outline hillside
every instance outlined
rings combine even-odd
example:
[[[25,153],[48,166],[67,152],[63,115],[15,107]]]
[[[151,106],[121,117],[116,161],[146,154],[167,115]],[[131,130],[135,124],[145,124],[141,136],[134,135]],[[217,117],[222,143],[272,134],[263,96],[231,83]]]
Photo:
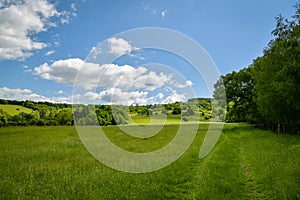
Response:
[[[0,103],[0,109],[1,109],[6,112],[10,115],[17,115],[22,112],[26,113],[28,114],[32,112],[33,110],[24,107],[19,105],[1,105]]]
[[[210,102],[211,100],[207,98],[195,98],[190,100],[187,102],[178,102],[166,104],[142,105],[133,105],[129,106],[115,105],[114,106],[108,105],[74,105],[73,110],[71,104],[66,104],[46,102],[21,101],[0,99],[0,126],[20,125],[24,126],[29,125],[36,125],[40,126],[45,125],[74,125],[74,119],[77,125],[99,125],[103,126],[121,124],[130,124],[132,119],[136,123],[147,124],[150,120],[150,118],[154,118],[158,121],[167,116],[169,122],[192,121],[207,121],[213,116]]]

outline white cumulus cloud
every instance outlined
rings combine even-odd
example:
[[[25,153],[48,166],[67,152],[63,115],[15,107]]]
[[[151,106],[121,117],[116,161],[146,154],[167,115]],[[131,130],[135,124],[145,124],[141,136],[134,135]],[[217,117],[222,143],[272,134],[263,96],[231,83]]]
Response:
[[[173,93],[166,97],[162,102],[164,104],[178,102],[183,102],[187,100],[185,95],[183,94],[178,94],[177,91],[173,91]]]
[[[71,103],[71,98],[69,97],[45,97],[45,96],[34,93],[29,89],[11,88],[4,87],[0,88],[0,99],[16,100],[23,101],[28,100],[38,102],[44,102],[44,101],[56,103]]]
[[[138,50],[138,48],[134,47],[127,41],[122,38],[118,38],[112,37],[114,38],[110,38],[107,40],[110,47],[109,53],[114,55],[119,56],[126,54],[130,54],[133,50]]]
[[[147,97],[148,93],[149,92],[143,91],[123,91],[119,88],[111,88],[98,93],[92,92],[88,92],[84,94],[84,98],[91,101],[102,101],[111,103],[115,104],[130,105],[138,103],[139,104],[145,104],[149,103],[149,98]]]
[[[3,1],[0,10],[0,60],[7,60],[24,59],[32,55],[34,50],[39,50],[45,48],[47,44],[38,40],[39,39],[34,38],[34,34],[41,33],[39,32],[46,31],[50,27],[56,26],[57,24],[50,20],[53,18],[59,18],[61,21],[68,17],[69,13],[64,11],[60,12],[56,9],[53,3],[50,3],[46,0],[25,0],[23,1]]]
[[[38,67],[34,68],[34,73],[40,76],[45,79],[69,85],[73,85],[74,83],[75,78],[78,71],[81,67],[83,64],[85,62],[78,58],[72,58],[74,59],[60,60],[56,61],[50,65],[49,66],[47,62],[43,64]]]
[[[72,59],[60,60],[56,61],[50,65],[46,62],[38,67],[34,68],[34,73],[38,75],[44,79],[50,80],[68,85],[72,85],[76,82],[80,87],[84,89],[91,90],[97,88],[101,88],[106,89],[115,87],[127,91],[131,90],[144,89],[151,91],[161,87],[169,81],[170,77],[167,75],[162,73],[158,74],[143,67],[135,68],[131,66],[127,65],[120,66],[115,64],[107,64],[101,65],[93,63],[87,63],[82,60],[78,58],[70,58]],[[75,80],[78,72],[77,80]]]
[[[194,83],[190,80],[186,80],[188,81],[184,81],[186,82],[183,84],[179,82],[173,82],[173,81],[170,83],[178,88],[187,88],[192,86],[193,84]]]
[[[135,103],[142,104],[146,104],[156,102],[168,103],[178,101],[185,101],[186,99],[184,92],[189,91],[192,82],[189,80],[180,79],[175,77],[171,74],[167,74],[163,72],[152,71],[152,70],[142,66],[137,68],[129,65],[105,64],[88,63],[78,58],[69,58],[71,59],[59,60],[50,64],[46,63],[34,68],[33,73],[44,79],[50,80],[67,85],[76,86],[76,93],[79,91],[77,100],[83,102],[96,101],[130,105]]]

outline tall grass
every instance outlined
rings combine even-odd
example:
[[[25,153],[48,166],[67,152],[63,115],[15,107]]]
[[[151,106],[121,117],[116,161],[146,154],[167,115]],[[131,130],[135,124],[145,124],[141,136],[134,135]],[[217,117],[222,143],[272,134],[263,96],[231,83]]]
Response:
[[[142,174],[131,174],[114,170],[102,164],[89,154],[81,142],[74,127],[9,127],[0,129],[0,199],[251,199],[255,198],[278,199],[300,199],[300,136],[277,135],[267,131],[260,130],[244,125],[226,125],[223,134],[212,152],[202,160],[197,157],[207,129],[207,125],[201,124],[194,142],[185,154],[178,160],[169,166],[154,172]],[[108,137],[117,145],[125,149],[140,152],[150,151],[160,148],[173,138],[178,125],[166,125],[158,135],[148,139],[137,139],[126,135],[117,127],[105,127],[104,129]]]

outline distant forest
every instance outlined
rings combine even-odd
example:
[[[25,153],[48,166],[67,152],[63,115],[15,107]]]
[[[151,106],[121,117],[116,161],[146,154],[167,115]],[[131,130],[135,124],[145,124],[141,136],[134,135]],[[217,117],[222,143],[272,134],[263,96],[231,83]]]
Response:
[[[34,125],[43,126],[48,125],[52,126],[61,125],[74,125],[74,119],[78,125],[99,125],[103,126],[121,124],[126,124],[130,123],[130,115],[137,115],[147,117],[154,115],[156,116],[163,115],[181,115],[183,121],[189,121],[189,116],[200,115],[200,119],[208,120],[212,117],[211,104],[211,98],[195,98],[190,100],[187,102],[177,102],[168,104],[156,105],[134,105],[130,106],[114,105],[76,105],[45,102],[21,101],[0,99],[0,105],[12,105],[21,106],[30,109],[30,112],[23,112],[20,110],[19,114],[12,115],[0,107],[0,126],[21,126]],[[18,107],[12,108],[15,109],[19,109]]]

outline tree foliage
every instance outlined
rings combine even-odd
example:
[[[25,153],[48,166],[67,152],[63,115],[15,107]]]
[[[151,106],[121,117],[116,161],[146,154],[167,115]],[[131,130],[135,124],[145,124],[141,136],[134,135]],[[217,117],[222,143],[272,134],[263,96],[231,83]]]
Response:
[[[253,64],[247,68],[243,69],[238,72],[233,72],[221,77],[220,81],[224,83],[227,99],[227,113],[226,120],[232,122],[241,121],[261,123],[267,128],[274,130],[283,132],[296,133],[300,132],[300,42],[300,4],[295,5],[296,13],[291,21],[279,15],[276,19],[276,27],[272,32],[274,39],[270,41],[268,45],[264,50],[264,55],[254,60]],[[217,96],[218,90],[218,84],[215,84],[215,93]]]

